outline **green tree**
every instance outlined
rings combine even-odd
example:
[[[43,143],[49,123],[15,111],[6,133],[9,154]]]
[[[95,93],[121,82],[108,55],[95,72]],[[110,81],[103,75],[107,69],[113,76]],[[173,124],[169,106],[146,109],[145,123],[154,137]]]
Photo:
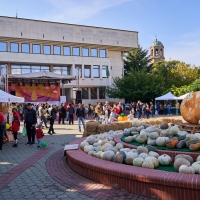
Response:
[[[131,70],[131,69],[135,70],[139,70],[146,69],[146,71],[149,71],[152,66],[151,61],[151,59],[149,55],[148,54],[148,50],[143,50],[141,46],[139,44],[138,48],[128,52],[128,53],[125,58],[124,63],[124,73],[125,75],[129,73]]]
[[[127,101],[140,100],[144,102],[148,102],[152,100],[156,97],[160,95],[162,92],[162,80],[159,76],[152,73],[148,73],[147,74],[146,69],[139,70],[135,70],[131,69],[131,71],[125,76],[121,78],[118,77],[114,79],[114,82],[112,86],[107,88],[106,92],[110,98],[123,98],[127,100]]]

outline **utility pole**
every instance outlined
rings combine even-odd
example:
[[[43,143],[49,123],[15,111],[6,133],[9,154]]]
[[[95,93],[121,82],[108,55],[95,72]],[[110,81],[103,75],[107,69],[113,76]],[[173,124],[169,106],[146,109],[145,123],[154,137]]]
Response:
[[[79,90],[79,67],[77,68],[78,70],[78,92]]]

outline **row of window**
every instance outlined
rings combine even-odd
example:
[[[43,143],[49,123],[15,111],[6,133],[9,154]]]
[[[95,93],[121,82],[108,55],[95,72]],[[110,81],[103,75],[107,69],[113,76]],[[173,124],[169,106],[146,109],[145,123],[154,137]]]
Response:
[[[89,57],[87,56],[96,57],[106,57],[106,51],[105,49],[101,49],[91,48],[92,49],[86,48],[72,47],[72,49],[68,46],[58,46],[54,45],[53,48],[53,52],[51,52],[51,46],[49,45],[42,45],[43,50],[43,54],[52,55],[50,54],[57,55],[61,55],[61,48],[63,48],[63,53],[62,55],[70,56],[71,55],[76,56],[80,56]],[[32,44],[32,53],[35,54],[41,54],[41,45],[39,44]],[[21,46],[21,53],[30,53],[30,44],[22,43]],[[10,46],[10,52],[13,52],[18,53],[19,51],[19,43],[12,43],[11,41]],[[8,51],[7,42],[0,42],[0,52],[4,52]]]
[[[105,99],[106,97],[105,87],[100,87],[97,93],[97,88],[82,88],[82,99],[89,99],[89,95],[90,97],[90,99]]]

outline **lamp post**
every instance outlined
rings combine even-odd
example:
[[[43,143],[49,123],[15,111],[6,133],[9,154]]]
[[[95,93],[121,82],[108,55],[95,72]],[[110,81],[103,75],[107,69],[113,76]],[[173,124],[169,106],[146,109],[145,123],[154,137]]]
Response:
[[[78,71],[78,92],[79,90],[79,67],[77,67]]]

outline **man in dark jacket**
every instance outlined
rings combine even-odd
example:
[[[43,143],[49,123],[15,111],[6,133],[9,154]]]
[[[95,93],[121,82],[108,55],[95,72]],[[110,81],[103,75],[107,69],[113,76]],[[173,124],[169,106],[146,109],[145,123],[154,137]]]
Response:
[[[30,103],[28,103],[27,106],[27,111],[25,115],[25,119],[24,126],[26,126],[27,133],[28,139],[28,143],[26,143],[31,145],[35,143],[35,134],[36,132],[35,125],[37,122],[36,112],[33,108],[32,104]]]
[[[49,121],[50,119],[50,125],[49,129],[48,134],[53,135],[51,134],[55,134],[53,126],[54,124],[55,118],[56,120],[56,115],[57,111],[55,105],[53,104],[51,109],[50,112],[50,116]]]
[[[85,116],[85,109],[80,102],[78,105],[78,108],[76,110],[76,115],[78,120],[78,124],[79,132],[81,132],[81,129],[80,122],[82,122],[82,124],[85,131],[85,124],[84,120]]]
[[[64,122],[64,120],[66,116],[66,111],[63,105],[63,102],[60,107],[59,105],[58,112],[59,110],[59,125],[61,122],[62,119],[62,124],[66,124]]]
[[[71,123],[74,124],[73,117],[74,112],[75,113],[74,109],[71,104],[71,102],[68,106],[67,111],[69,114],[69,126]]]

